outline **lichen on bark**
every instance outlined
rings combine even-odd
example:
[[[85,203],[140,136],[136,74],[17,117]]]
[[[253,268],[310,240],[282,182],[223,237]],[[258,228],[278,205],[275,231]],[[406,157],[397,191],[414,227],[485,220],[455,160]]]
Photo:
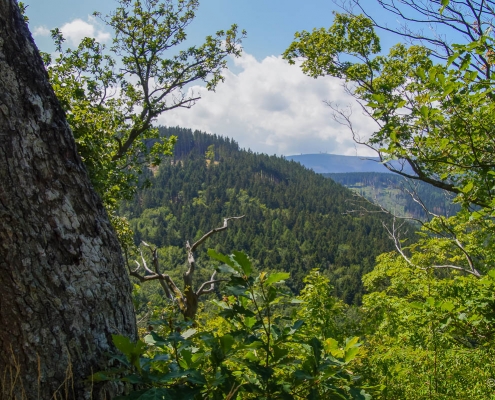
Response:
[[[74,141],[63,112],[51,88],[39,54],[14,0],[0,0],[0,297],[0,398],[50,399],[55,393],[64,398],[76,399],[112,397],[119,388],[96,386],[85,380],[91,373],[103,367],[104,352],[112,348],[111,335],[117,333],[136,338],[136,328],[129,283],[119,244],[100,200],[92,188],[83,165],[77,153]]]

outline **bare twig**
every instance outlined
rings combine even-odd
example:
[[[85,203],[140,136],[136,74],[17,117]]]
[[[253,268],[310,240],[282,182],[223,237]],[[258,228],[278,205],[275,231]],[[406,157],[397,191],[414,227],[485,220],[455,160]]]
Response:
[[[169,275],[160,273],[158,254],[158,249],[143,241],[142,244],[151,251],[152,256],[154,271],[149,268],[141,251],[141,255],[142,265],[137,261],[135,261],[138,266],[134,271],[129,266],[130,275],[138,279],[142,282],[154,280],[158,280],[165,292],[167,298],[173,301],[177,301],[181,312],[186,319],[194,319],[198,308],[198,300],[200,296],[211,293],[215,290],[217,283],[227,281],[227,279],[216,279],[217,272],[215,271],[209,280],[201,284],[197,291],[193,291],[193,280],[196,264],[194,251],[211,236],[228,228],[228,221],[233,220],[242,219],[244,216],[224,218],[223,226],[213,229],[205,234],[197,241],[191,245],[187,241],[186,243],[188,270],[183,274],[184,290],[180,290]],[[146,274],[142,275],[138,272],[142,266]]]
[[[427,268],[419,266],[412,261],[406,254],[402,246],[400,238],[400,230],[404,224],[402,223],[397,228],[396,224],[396,220],[394,217],[393,223],[390,229],[384,222],[383,225],[388,233],[390,237],[393,241],[396,249],[402,258],[406,261],[408,265],[422,270],[433,269],[450,269],[460,271],[474,276],[480,279],[481,275],[480,272],[475,268],[472,260],[469,254],[463,247],[459,240],[455,238],[454,242],[457,246],[464,254],[467,260],[469,265],[469,269],[465,267],[450,264],[438,265],[432,265]]]
[[[214,234],[227,229],[228,227],[228,221],[241,219],[245,217],[245,215],[240,216],[224,218],[224,223],[222,227],[216,228],[208,232],[204,235],[196,242],[190,247],[190,252],[194,252],[198,246],[202,244],[206,239]]]

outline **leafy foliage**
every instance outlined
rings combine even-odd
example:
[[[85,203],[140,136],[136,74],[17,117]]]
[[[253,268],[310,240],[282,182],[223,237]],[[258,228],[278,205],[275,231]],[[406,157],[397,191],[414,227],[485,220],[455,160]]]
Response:
[[[436,241],[450,242],[442,248],[440,263],[435,262],[434,267],[459,269],[479,277],[493,267],[487,262],[491,257],[478,248],[484,238],[486,245],[493,233],[495,169],[493,162],[493,91],[491,68],[479,69],[470,61],[482,57],[489,59],[493,51],[493,37],[489,28],[466,44],[452,46],[454,50],[445,65],[433,63],[430,49],[416,45],[408,47],[401,43],[392,47],[388,55],[377,55],[380,50],[378,37],[373,29],[373,21],[361,15],[335,14],[334,23],[330,29],[296,34],[296,39],[285,52],[285,56],[291,63],[298,57],[304,57],[303,72],[315,77],[328,74],[344,79],[349,85],[349,90],[376,124],[376,130],[364,144],[375,150],[388,168],[401,175],[428,183],[456,194],[455,201],[463,206],[463,212],[450,219],[431,213],[433,220],[424,226],[424,233],[429,233],[432,240],[425,240],[414,250],[436,255]],[[349,112],[333,106],[336,116],[354,132]],[[410,173],[387,162],[391,160],[403,160],[415,173]],[[396,236],[396,247],[403,253],[399,240]]]
[[[381,398],[443,399],[456,398],[484,399],[493,397],[493,317],[494,251],[493,241],[495,166],[493,162],[493,54],[494,40],[491,28],[493,4],[465,1],[451,2],[442,0],[429,2],[378,2],[386,9],[407,20],[427,20],[466,32],[467,43],[452,44],[424,37],[426,43],[442,46],[441,50],[417,45],[397,44],[385,55],[380,54],[379,39],[373,28],[376,22],[362,15],[336,14],[332,28],[299,33],[284,55],[291,62],[302,56],[302,70],[310,76],[332,75],[343,79],[362,108],[376,123],[376,130],[364,144],[375,150],[390,170],[406,177],[428,183],[453,193],[462,210],[449,218],[430,212],[430,220],[422,226],[418,243],[407,248],[397,233],[391,230],[399,254],[385,254],[379,257],[375,270],[363,278],[369,293],[363,299],[363,322],[361,328],[366,337],[366,351],[361,370],[370,384],[382,385]],[[357,141],[361,143],[353,126],[350,111],[331,104],[337,119],[348,126]],[[404,4],[425,18],[412,17],[398,11]],[[402,160],[413,172],[393,166],[392,160]],[[476,15],[476,23],[464,18],[463,7]],[[405,35],[413,39],[423,38],[409,29]],[[433,55],[445,60],[444,64],[436,64]]]
[[[121,336],[114,336],[114,342],[122,354],[114,357],[124,367],[112,371],[100,372],[92,377],[96,380],[118,379],[138,386],[139,390],[120,398],[126,399],[164,398],[185,399],[308,399],[315,398],[338,399],[370,399],[369,395],[359,385],[359,378],[349,371],[359,351],[358,337],[349,338],[341,348],[337,341],[329,337],[325,339],[320,335],[324,330],[303,329],[305,325],[312,325],[314,300],[325,301],[325,293],[315,292],[313,284],[322,289],[327,282],[313,272],[311,282],[297,302],[302,306],[297,316],[290,318],[283,311],[293,300],[282,283],[289,277],[288,273],[262,273],[256,276],[249,258],[240,251],[228,256],[209,250],[210,256],[223,263],[219,270],[231,273],[222,299],[213,301],[219,311],[216,318],[202,326],[176,321],[174,312],[163,314],[161,319],[151,322],[153,329],[140,341],[133,343]],[[307,318],[299,320],[299,314]]]
[[[118,201],[131,198],[136,191],[136,184],[144,166],[154,166],[160,163],[164,155],[170,155],[175,141],[174,137],[162,137],[149,147],[149,139],[158,137],[158,130],[152,126],[159,114],[178,107],[190,108],[200,98],[187,92],[186,85],[198,81],[204,81],[209,90],[213,90],[223,79],[222,73],[226,66],[226,56],[239,56],[241,52],[240,44],[244,31],[239,38],[237,26],[233,25],[230,29],[207,36],[204,44],[180,50],[175,49],[184,45],[187,37],[186,29],[193,20],[199,4],[197,0],[151,0],[141,1],[119,0],[117,10],[105,17],[95,12],[114,32],[113,45],[109,48],[91,38],[86,38],[74,49],[63,49],[64,39],[59,29],[51,31],[59,54],[53,63],[49,54],[44,55],[51,82],[58,97],[66,112],[67,119],[72,129],[78,146],[78,150],[87,168],[93,184],[109,210],[114,210]]]
[[[411,269],[403,259],[394,254],[384,254],[379,259],[374,271],[364,277],[366,288],[372,293],[364,296],[363,307],[366,316],[363,328],[367,335],[366,355],[363,359],[363,374],[368,377],[370,383],[384,385],[383,398],[447,399],[453,398],[487,399],[494,393],[490,383],[495,373],[492,361],[494,355],[493,336],[495,301],[494,293],[495,275],[492,271],[481,279],[457,275],[441,278],[430,270]]]

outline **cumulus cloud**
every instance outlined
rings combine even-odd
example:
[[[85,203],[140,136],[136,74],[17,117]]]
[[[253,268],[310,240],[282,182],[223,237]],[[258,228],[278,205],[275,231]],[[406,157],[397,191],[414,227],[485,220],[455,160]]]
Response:
[[[68,42],[70,44],[74,46],[79,44],[81,40],[85,37],[89,37],[94,38],[99,42],[105,42],[110,40],[111,36],[108,32],[103,31],[98,25],[98,23],[93,17],[89,17],[87,22],[79,18],[65,24],[60,28],[64,37]]]
[[[344,106],[355,102],[343,89],[342,82],[337,79],[329,77],[315,79],[305,76],[297,66],[291,66],[279,56],[271,56],[259,61],[249,54],[245,54],[234,61],[236,73],[227,70],[225,82],[217,87],[216,92],[208,92],[203,86],[195,86],[188,89],[203,97],[190,109],[178,109],[169,111],[160,116],[158,122],[163,125],[187,127],[234,138],[244,148],[249,148],[256,152],[283,155],[326,152],[335,154],[356,155],[371,155],[365,148],[356,148],[349,130],[333,120],[332,111],[323,101],[331,101]],[[370,134],[374,124],[354,106],[353,125],[362,135]]]
[[[45,26],[39,26],[34,28],[33,35],[34,37],[49,36],[50,34],[50,30]]]

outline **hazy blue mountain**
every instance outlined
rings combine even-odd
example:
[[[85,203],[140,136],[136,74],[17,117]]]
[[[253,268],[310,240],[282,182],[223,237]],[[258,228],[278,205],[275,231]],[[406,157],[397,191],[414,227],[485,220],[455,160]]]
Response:
[[[307,168],[319,173],[338,173],[361,172],[375,172],[386,173],[390,171],[380,163],[378,158],[372,157],[367,157],[349,156],[330,154],[321,153],[319,154],[306,154],[285,156],[285,158],[299,163]],[[402,165],[398,162],[394,162],[396,168],[400,169]],[[412,172],[408,168],[407,171]]]

